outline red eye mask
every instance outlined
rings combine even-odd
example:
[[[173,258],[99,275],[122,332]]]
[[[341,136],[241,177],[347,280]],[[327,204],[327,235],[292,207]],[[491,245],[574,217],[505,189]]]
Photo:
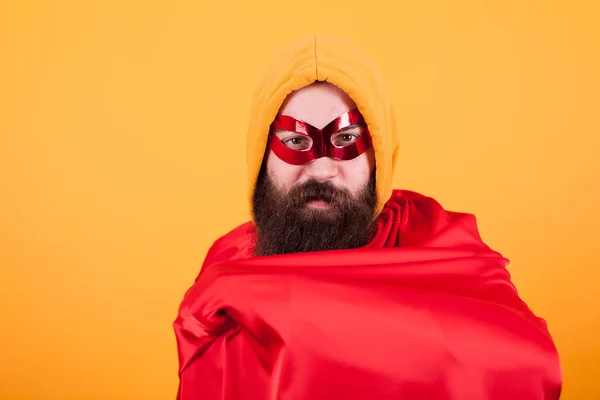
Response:
[[[278,158],[287,163],[295,165],[302,165],[322,157],[328,157],[338,160],[350,160],[364,153],[371,145],[371,136],[362,116],[358,109],[352,109],[341,115],[322,129],[318,129],[305,122],[297,120],[292,117],[284,115],[278,115],[271,125],[268,145]],[[281,139],[276,136],[277,131],[284,131],[292,133]],[[360,125],[358,127],[345,130],[354,125]]]

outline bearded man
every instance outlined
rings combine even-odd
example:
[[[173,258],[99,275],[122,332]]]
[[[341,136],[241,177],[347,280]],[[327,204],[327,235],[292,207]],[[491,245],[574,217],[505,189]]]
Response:
[[[399,141],[390,97],[381,73],[367,55],[347,40],[329,35],[307,35],[285,46],[266,64],[254,96],[247,142],[251,219],[217,240],[208,252],[200,274],[183,299],[175,325],[180,361],[178,399],[482,399],[505,400],[559,399],[562,381],[559,359],[545,322],[534,314],[519,297],[506,269],[508,261],[481,240],[473,214],[448,211],[432,198],[407,190],[392,190],[392,178],[397,165]]]

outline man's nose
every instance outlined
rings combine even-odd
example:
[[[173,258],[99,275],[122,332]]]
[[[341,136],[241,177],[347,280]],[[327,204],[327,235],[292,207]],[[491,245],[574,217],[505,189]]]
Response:
[[[323,181],[331,179],[335,177],[338,173],[338,163],[331,158],[327,157],[321,157],[307,164],[305,168],[305,171],[308,176],[318,181]]]

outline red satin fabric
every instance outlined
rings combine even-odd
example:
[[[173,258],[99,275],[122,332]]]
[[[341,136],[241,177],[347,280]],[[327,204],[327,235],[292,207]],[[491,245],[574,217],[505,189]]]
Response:
[[[479,236],[474,215],[447,212],[434,200],[409,191],[395,191],[379,218],[377,237],[365,248],[351,250],[264,257],[251,257],[253,227],[248,222],[215,242],[195,283],[186,294],[175,322],[180,364],[179,400],[306,399],[421,399],[468,400],[475,399],[512,400],[559,399],[562,377],[557,352],[543,320],[535,316],[519,297],[506,269],[507,260],[484,244]]]

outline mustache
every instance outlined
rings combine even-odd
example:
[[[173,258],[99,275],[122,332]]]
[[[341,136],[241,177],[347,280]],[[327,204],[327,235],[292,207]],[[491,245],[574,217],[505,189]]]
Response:
[[[329,181],[324,181],[322,182],[314,180],[310,180],[302,184],[299,184],[290,191],[290,195],[294,201],[295,204],[303,204],[310,201],[317,200],[321,200],[330,203],[337,203],[349,197],[350,193],[344,189],[337,188],[334,184]]]

